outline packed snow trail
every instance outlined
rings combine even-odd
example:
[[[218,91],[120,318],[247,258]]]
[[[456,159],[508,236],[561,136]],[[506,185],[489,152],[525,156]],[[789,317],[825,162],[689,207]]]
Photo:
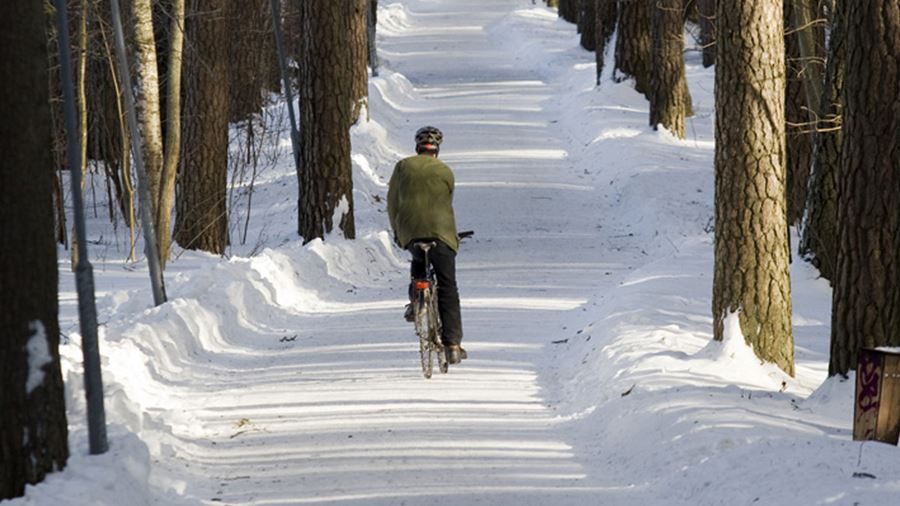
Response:
[[[585,469],[565,435],[565,417],[558,417],[543,398],[539,374],[551,342],[597,288],[598,280],[621,268],[596,253],[594,194],[568,161],[570,141],[555,127],[559,112],[548,109],[559,90],[521,62],[485,30],[518,7],[514,1],[473,1],[413,2],[405,18],[409,25],[395,36],[382,37],[380,51],[387,67],[407,77],[414,87],[410,94],[397,93],[391,78],[374,82],[379,91],[372,108],[406,123],[390,133],[403,148],[417,127],[431,123],[445,132],[442,156],[454,171],[458,182],[455,203],[459,227],[475,229],[476,239],[464,242],[458,260],[465,340],[471,359],[428,381],[421,377],[414,330],[402,320],[403,276],[392,276],[377,286],[361,287],[351,297],[368,303],[358,310],[350,302],[342,312],[299,315],[257,324],[277,331],[209,338],[222,341],[222,363],[182,365],[189,376],[180,387],[191,400],[190,421],[173,425],[172,459],[155,463],[180,495],[230,505],[316,504],[349,501],[361,504],[597,504],[598,497],[626,488],[603,479],[602,469]]]
[[[286,131],[280,140],[281,161],[257,174],[247,243],[233,243],[228,258],[178,250],[166,273],[170,302],[151,309],[145,264],[125,264],[124,236],[101,215],[91,220],[110,453],[88,457],[76,305],[70,265],[61,260],[60,319],[72,456],[65,471],[53,474],[9,506],[231,505],[351,504],[370,505],[510,505],[887,504],[900,492],[897,447],[851,441],[853,381],[826,380],[831,291],[804,261],[791,265],[797,378],[758,361],[736,329],[723,343],[712,341],[711,294],[713,255],[713,69],[703,69],[696,47],[686,53],[688,80],[695,110],[685,141],[647,127],[647,102],[628,82],[594,85],[594,55],[580,49],[574,26],[529,0],[406,0],[379,5],[379,53],[384,63],[381,76],[370,80],[370,120],[352,128],[356,241],[333,236],[304,245],[296,238],[296,180]],[[446,132],[441,156],[457,174],[456,210],[459,229],[475,229],[475,237],[464,242],[457,261],[466,345],[471,358],[445,375],[422,379],[416,336],[402,318],[409,256],[391,244],[383,197],[395,160],[411,153],[414,131],[429,123]],[[249,200],[247,184],[236,183],[230,205],[233,239]],[[266,111],[275,123],[285,106],[276,103]]]

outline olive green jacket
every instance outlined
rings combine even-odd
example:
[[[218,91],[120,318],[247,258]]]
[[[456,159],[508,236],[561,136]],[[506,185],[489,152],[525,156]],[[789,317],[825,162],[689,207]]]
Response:
[[[446,164],[434,157],[427,155],[417,155],[400,160],[395,167],[389,185],[387,199],[390,222],[399,246],[406,248],[413,240],[431,238],[442,241],[455,251],[458,251],[459,243],[452,204],[455,181],[453,173]]]

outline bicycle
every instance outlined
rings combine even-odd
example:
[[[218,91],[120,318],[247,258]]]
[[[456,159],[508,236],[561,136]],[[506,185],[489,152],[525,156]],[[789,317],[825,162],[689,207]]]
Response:
[[[415,330],[419,337],[421,366],[425,378],[430,380],[433,370],[433,354],[437,354],[440,373],[447,373],[449,365],[444,347],[441,341],[442,333],[442,327],[438,307],[437,279],[428,257],[430,250],[437,245],[432,241],[420,241],[414,243],[413,247],[422,250],[425,256],[426,277],[413,279],[413,297]]]

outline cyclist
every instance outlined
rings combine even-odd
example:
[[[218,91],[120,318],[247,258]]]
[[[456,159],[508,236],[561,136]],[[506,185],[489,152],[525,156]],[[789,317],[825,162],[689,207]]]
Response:
[[[454,176],[449,167],[437,158],[443,137],[441,130],[431,126],[424,126],[415,133],[416,155],[403,159],[396,164],[390,181],[387,198],[389,216],[396,243],[412,253],[411,278],[423,278],[426,274],[425,255],[420,249],[411,247],[414,242],[422,240],[434,241],[437,245],[429,253],[428,257],[437,277],[439,311],[442,324],[442,343],[445,347],[449,364],[455,364],[468,357],[466,351],[461,347],[462,333],[461,315],[455,264],[459,243],[452,204],[454,189]],[[414,312],[411,303],[407,307],[405,316],[408,321],[414,321]],[[412,300],[412,285],[410,285],[410,300]]]

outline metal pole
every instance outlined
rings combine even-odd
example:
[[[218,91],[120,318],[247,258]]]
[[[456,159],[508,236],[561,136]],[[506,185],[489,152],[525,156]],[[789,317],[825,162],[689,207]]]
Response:
[[[302,208],[299,201],[299,193],[302,183],[300,180],[300,163],[301,143],[300,134],[293,108],[293,95],[285,56],[283,35],[281,21],[281,9],[279,0],[271,0],[271,4],[273,21],[273,25],[280,68],[286,99],[291,129],[291,140],[292,148],[298,180],[298,210]]]
[[[125,101],[127,121],[130,133],[133,158],[138,177],[140,215],[144,236],[145,252],[148,262],[154,301],[154,305],[158,306],[166,301],[166,294],[154,228],[149,185],[142,158],[142,142],[138,125],[125,48],[124,38],[118,0],[110,0],[115,35],[117,63],[120,80]]]
[[[65,0],[55,0],[56,14],[64,104],[67,145],[67,157],[71,181],[78,254],[78,261],[75,269],[84,366],[84,376],[86,395],[90,454],[102,454],[108,450],[101,369],[97,331],[97,319],[93,271],[88,257],[85,221],[82,195],[81,152],[78,134],[67,15]]]

